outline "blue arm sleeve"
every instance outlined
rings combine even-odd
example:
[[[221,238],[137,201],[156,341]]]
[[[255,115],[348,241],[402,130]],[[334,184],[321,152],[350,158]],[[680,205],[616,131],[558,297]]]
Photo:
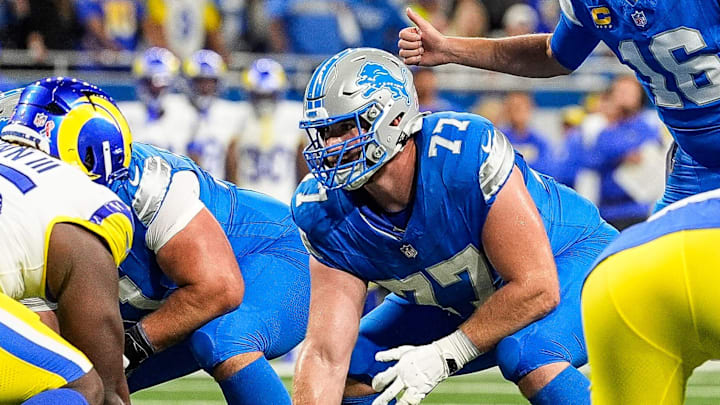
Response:
[[[553,34],[551,41],[551,48],[554,58],[563,66],[571,70],[577,69],[598,44],[600,40],[593,36],[587,29],[572,22],[563,13],[559,22]]]

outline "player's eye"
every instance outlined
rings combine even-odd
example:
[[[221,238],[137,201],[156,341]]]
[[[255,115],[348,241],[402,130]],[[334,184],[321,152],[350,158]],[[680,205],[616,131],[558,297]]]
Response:
[[[345,122],[347,123],[342,123],[340,129],[341,130],[343,134],[349,132],[347,131],[351,131],[355,126],[354,122]]]
[[[329,133],[329,128],[327,127],[318,127],[320,128],[316,128],[317,133],[320,138],[324,140],[326,139]]]

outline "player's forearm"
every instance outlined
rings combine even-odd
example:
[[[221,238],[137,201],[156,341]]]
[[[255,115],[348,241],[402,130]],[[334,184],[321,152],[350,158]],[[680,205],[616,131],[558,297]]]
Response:
[[[126,379],[122,368],[123,334],[122,324],[116,321],[121,320],[118,309],[117,314],[111,314],[105,318],[103,330],[106,330],[107,340],[101,335],[96,337],[102,344],[103,355],[97,354],[98,360],[93,360],[104,385],[105,391],[105,404],[117,404],[119,403],[130,404],[130,394]],[[113,345],[111,350],[109,345]]]
[[[180,288],[172,293],[159,309],[142,319],[142,326],[149,339],[156,351],[162,350],[182,340],[195,330],[209,321],[234,309],[240,304],[242,297],[242,291],[238,300],[237,295],[224,292],[216,294],[213,289],[206,289],[201,285],[188,285]]]
[[[552,34],[533,34],[497,39],[481,38],[447,37],[446,63],[454,63],[526,77],[551,77],[570,73],[553,58],[549,49],[549,40]]]
[[[481,352],[488,352],[503,338],[521,329],[550,312],[559,302],[559,291],[554,289],[552,283],[546,284],[527,280],[523,282],[519,281],[509,283],[498,290],[482,305],[475,312],[460,328]]]
[[[105,403],[117,404],[118,399],[125,403],[130,404],[129,392],[122,365],[123,334],[122,323],[117,305],[114,301],[111,306],[101,305],[94,301],[85,305],[83,310],[78,310],[74,308],[66,308],[61,304],[58,309],[61,326],[65,331],[64,336],[81,350],[92,362],[95,369],[103,382]]]
[[[293,384],[293,405],[337,404],[341,401],[344,389],[349,363],[349,358],[344,362],[332,361],[322,354],[311,342],[307,341],[303,346],[297,362]]]

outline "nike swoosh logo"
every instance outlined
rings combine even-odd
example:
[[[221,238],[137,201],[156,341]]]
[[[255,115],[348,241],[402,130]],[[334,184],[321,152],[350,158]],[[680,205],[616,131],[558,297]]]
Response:
[[[486,152],[486,153],[490,153],[491,152],[492,144],[493,133],[490,131],[488,131],[488,135],[487,142],[486,144],[481,145],[482,150]]]
[[[135,166],[135,169],[134,178],[130,179],[129,182],[132,186],[137,186],[139,183],[139,170],[137,166]]]

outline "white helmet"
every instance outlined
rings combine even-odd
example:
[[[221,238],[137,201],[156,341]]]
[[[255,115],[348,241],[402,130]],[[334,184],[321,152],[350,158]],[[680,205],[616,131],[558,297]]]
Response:
[[[405,64],[392,54],[382,50],[371,48],[354,48],[345,50],[324,61],[314,72],[307,87],[304,98],[304,117],[299,126],[307,131],[310,141],[304,152],[309,168],[317,180],[328,189],[344,188],[350,190],[359,188],[384,164],[398,153],[412,133],[413,124],[421,115],[411,72]],[[335,145],[326,146],[319,129],[353,118],[359,135]],[[343,155],[359,149],[358,159],[343,161]],[[329,162],[328,157],[335,157],[333,165]]]

